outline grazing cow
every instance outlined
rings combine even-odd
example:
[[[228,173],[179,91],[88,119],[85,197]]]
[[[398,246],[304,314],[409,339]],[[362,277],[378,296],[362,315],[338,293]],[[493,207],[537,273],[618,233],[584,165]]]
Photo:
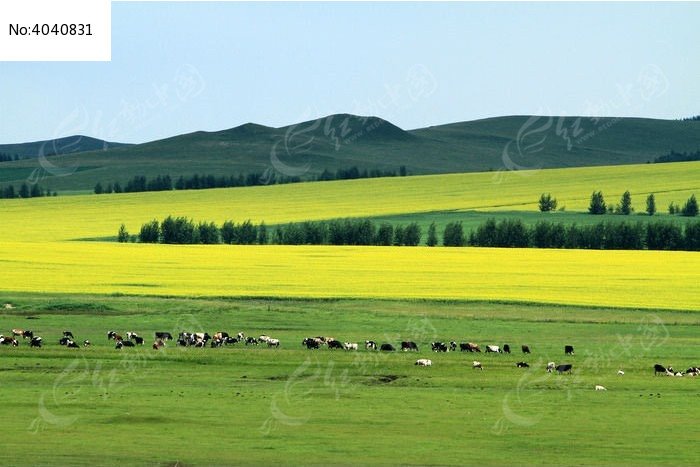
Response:
[[[447,352],[448,348],[446,344],[442,342],[433,342],[431,345],[431,349],[435,352]]]
[[[59,339],[59,344],[62,345],[66,345],[72,340],[68,337],[63,337]]]
[[[504,353],[508,353],[509,354],[511,353],[509,344],[504,344],[502,349]]]
[[[220,339],[222,340],[229,337],[229,334],[226,332],[218,332],[214,334],[213,338],[216,339]]]
[[[30,347],[35,347],[40,348],[41,346],[42,338],[37,336],[33,337],[32,337],[30,341]]]
[[[529,348],[530,347],[526,345],[522,345],[522,353],[525,354],[530,354],[531,352]]]
[[[432,361],[429,359],[418,359],[415,363],[415,365],[420,366],[432,366]]]
[[[595,388],[596,391],[605,391],[607,390],[604,386],[600,385],[596,385]]]
[[[555,362],[548,362],[547,367],[547,372],[551,374],[555,367]]]
[[[207,341],[203,339],[197,339],[196,343],[194,345],[195,348],[205,348],[206,344]]]
[[[238,343],[240,339],[232,337],[227,337],[225,338],[224,339],[224,343],[225,345]]]
[[[280,342],[279,339],[273,338],[269,338],[271,339],[267,340],[268,347],[274,347],[278,348],[280,346]]]
[[[114,339],[114,336],[118,334],[114,331],[109,331],[107,334],[108,339]]]
[[[689,376],[697,376],[699,373],[700,375],[700,368],[696,367],[691,367],[686,370],[686,375]]]
[[[499,346],[491,345],[487,345],[486,348],[486,353],[501,353],[501,350]]]
[[[134,342],[127,340],[124,340],[120,341],[123,345],[125,347],[135,347],[135,346]]]
[[[451,351],[456,351],[457,345],[458,344],[454,341],[450,341],[449,346]]]
[[[238,337],[239,341],[242,341],[245,337],[245,336],[243,332],[238,332],[237,335],[237,339]]]
[[[245,340],[245,344],[246,346],[250,344],[251,345],[258,345],[258,342],[256,338],[252,337],[247,337]]]
[[[164,340],[159,338],[160,339],[157,339],[155,343],[158,347],[162,347],[166,346]]]
[[[565,355],[574,355],[574,350],[573,346],[569,345],[565,345]]]
[[[24,339],[29,337],[29,338],[33,337],[33,331],[29,330],[12,329],[11,331],[13,335],[13,337],[16,336],[20,336]]]
[[[477,344],[471,343],[460,343],[459,346],[460,347],[460,351],[475,352],[473,351],[480,352],[481,352]]]
[[[155,339],[172,340],[173,338],[171,334],[172,333],[167,332],[155,332]]]
[[[318,341],[314,338],[306,338],[302,341],[302,345],[304,345],[309,349],[318,349],[320,345]]]
[[[419,350],[417,345],[414,342],[410,341],[402,341],[401,344],[401,350],[404,351],[414,350],[417,351]]]
[[[529,368],[529,364],[528,364],[525,362],[519,362],[515,365],[519,368]]]
[[[623,370],[619,370],[617,374],[619,375],[623,375],[625,374]]]
[[[473,365],[472,368],[475,369],[479,368],[477,369],[483,370],[483,368],[481,363],[477,361],[473,361]]]
[[[157,344],[155,343],[153,343],[152,347],[154,350],[158,350],[159,348]]]
[[[340,341],[332,340],[333,341],[328,341],[328,348],[331,349],[343,349],[343,345]]]
[[[215,338],[211,340],[211,342],[210,347],[212,348],[221,347],[223,344],[223,340],[221,339]]]
[[[5,337],[1,335],[0,336],[0,344],[7,345],[11,345],[17,347],[18,345],[18,341],[14,337]]]
[[[345,350],[358,350],[358,345],[357,343],[353,343],[345,342],[344,345]]]
[[[74,337],[71,331],[63,331],[63,336],[66,337],[74,338]]]
[[[79,348],[79,346],[78,344],[71,340],[69,340],[68,344],[67,342],[67,347],[70,348]]]
[[[178,337],[177,344],[177,345],[185,347],[189,345],[189,341],[185,339],[179,338]]]
[[[572,364],[562,364],[557,366],[556,365],[556,369],[559,374],[561,374],[565,372],[567,372],[570,374],[571,374],[572,366]]]
[[[143,345],[144,343],[144,339],[142,337],[138,336],[134,336],[134,340],[135,344],[139,345]]]
[[[396,351],[396,350],[391,344],[385,343],[380,346],[380,351]]]
[[[663,373],[663,374],[667,373],[667,369],[662,365],[658,364],[655,364],[654,367],[655,376],[659,373]]]
[[[365,342],[365,348],[368,350],[377,350],[377,347],[376,342],[369,340]]]
[[[83,346],[87,348],[87,346],[88,348],[91,344],[89,340],[84,340],[83,345]]]
[[[138,334],[134,332],[126,332],[127,339],[131,340],[132,339],[139,336],[138,335]]]

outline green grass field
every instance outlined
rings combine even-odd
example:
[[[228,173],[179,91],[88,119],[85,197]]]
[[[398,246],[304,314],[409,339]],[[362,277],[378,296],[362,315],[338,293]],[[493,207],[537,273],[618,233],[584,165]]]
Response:
[[[697,363],[699,339],[697,313],[464,302],[348,300],[253,300],[181,299],[4,293],[0,298],[16,307],[0,314],[0,329],[30,327],[47,341],[42,349],[0,347],[0,368],[4,383],[0,401],[8,410],[1,430],[3,447],[28,454],[22,465],[215,465],[505,465],[696,465],[697,420],[700,410],[693,402],[700,391],[698,378],[654,377],[653,366],[656,362],[682,369]],[[280,349],[240,346],[212,349],[177,348],[172,344],[157,353],[149,347],[116,351],[105,332],[134,330],[150,338],[155,330],[224,330],[255,335],[266,333],[283,341]],[[301,339],[310,335],[328,335],[351,342],[415,340],[420,347],[420,353],[382,353],[302,349]],[[429,341],[450,339],[500,345],[510,343],[513,354],[430,353]],[[65,329],[94,344],[89,348],[65,349],[55,343]],[[573,363],[573,375],[547,374],[544,368],[548,361]],[[417,367],[412,364],[419,357],[432,358],[433,367]],[[563,344],[575,346],[575,356],[563,356]],[[532,364],[530,369],[516,369],[515,362],[524,360]],[[524,357],[518,347],[528,344],[533,354]],[[483,362],[484,371],[471,369],[473,359]],[[608,391],[593,391],[596,384],[605,386]]]

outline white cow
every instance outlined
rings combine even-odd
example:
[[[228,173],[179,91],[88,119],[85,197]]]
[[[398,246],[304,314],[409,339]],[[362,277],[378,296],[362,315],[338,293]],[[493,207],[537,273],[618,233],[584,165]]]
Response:
[[[477,369],[483,370],[482,364],[481,363],[477,361],[473,361],[473,369],[479,368]]]
[[[618,375],[623,375],[625,374],[623,370],[619,370],[618,373]]]
[[[552,373],[556,365],[555,366],[555,362],[548,362],[547,367],[547,371],[548,373]]]
[[[344,345],[345,350],[358,350],[358,345],[357,343],[353,343],[345,342]]]
[[[496,353],[500,353],[501,351],[499,346],[491,345],[486,345],[486,353],[492,352]]]
[[[418,359],[415,363],[415,365],[422,366],[432,366],[432,361],[429,359]]]
[[[596,385],[595,388],[596,391],[605,391],[607,390],[604,386],[600,385]]]

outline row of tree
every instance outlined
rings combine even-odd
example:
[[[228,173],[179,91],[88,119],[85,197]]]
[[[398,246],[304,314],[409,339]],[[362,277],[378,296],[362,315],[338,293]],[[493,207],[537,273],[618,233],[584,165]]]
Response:
[[[668,154],[657,157],[654,159],[654,163],[684,162],[689,161],[696,161],[700,160],[700,150],[694,152],[682,153],[671,150]]]
[[[497,222],[491,218],[471,233],[465,244],[472,246],[493,247],[590,249],[667,250],[679,250],[700,251],[700,222],[689,222],[684,227],[672,222],[629,223],[625,222],[601,222],[594,225],[581,226],[574,224],[567,225],[542,221],[533,226],[526,226],[520,219],[510,219]]]
[[[622,196],[619,204],[614,206],[606,204],[604,197],[601,191],[594,191],[591,196],[588,212],[595,215],[610,214],[630,215],[634,211],[630,192],[626,191]],[[668,209],[670,214],[679,214],[684,216],[693,217],[698,215],[698,204],[694,194],[681,207],[671,202]],[[553,198],[550,193],[542,193],[539,202],[539,210],[542,212],[548,212],[556,210],[557,204],[556,198]],[[650,215],[656,214],[656,203],[654,194],[652,192],[646,199],[646,212]]]
[[[9,198],[27,198],[49,196],[57,196],[57,192],[52,192],[48,189],[44,190],[39,184],[31,184],[23,183],[18,190],[12,185],[8,185],[4,187],[0,187],[0,198],[8,199]]]
[[[304,181],[298,176],[289,177],[276,175],[272,176],[268,173],[250,173],[246,175],[242,174],[226,176],[204,175],[195,174],[191,176],[180,176],[175,181],[168,175],[159,175],[150,179],[140,175],[134,176],[124,187],[118,182],[103,185],[100,181],[95,185],[94,190],[95,194],[101,194],[129,192],[159,191],[222,188],[296,183]],[[306,181],[324,181],[365,178],[388,177],[397,177],[397,172],[392,170],[366,169],[362,171],[356,167],[347,169],[338,169],[335,173],[325,170],[318,176],[308,178]],[[398,173],[399,177],[407,175],[405,166],[401,166]]]
[[[254,224],[249,220],[239,223],[225,221],[220,228],[214,222],[196,222],[185,217],[175,217],[169,216],[162,221],[153,220],[142,225],[137,240],[144,243],[189,244],[278,244],[301,245],[305,244],[352,245],[417,246],[421,239],[421,227],[416,223],[395,226],[385,222],[379,225],[368,219],[340,219],[328,221],[310,221],[276,226],[270,230],[264,223]],[[132,239],[123,223],[119,230],[118,237],[119,242],[126,242]],[[429,245],[432,237],[432,247],[438,242],[434,223],[429,230]]]
[[[0,152],[0,162],[7,162],[21,160],[22,158],[17,154],[13,154],[2,152]]]

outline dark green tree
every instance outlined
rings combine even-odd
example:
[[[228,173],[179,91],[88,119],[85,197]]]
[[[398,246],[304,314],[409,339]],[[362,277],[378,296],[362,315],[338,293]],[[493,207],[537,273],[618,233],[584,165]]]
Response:
[[[30,193],[28,185],[25,183],[23,183],[20,188],[19,193],[18,193],[20,198],[28,198],[30,197]]]
[[[631,195],[629,191],[625,191],[625,192],[622,196],[620,204],[620,214],[624,215],[628,215],[633,211],[631,203]]]
[[[655,197],[653,193],[649,195],[648,196],[646,200],[646,211],[648,215],[653,216],[656,212],[656,210]]]
[[[258,227],[258,232],[257,243],[261,245],[266,245],[268,242],[268,233],[266,225],[264,221],[262,221],[260,225]]]
[[[221,228],[220,235],[221,233],[222,242],[226,244],[234,244],[236,239],[236,231],[235,226],[233,222],[229,220],[224,222]]]
[[[142,243],[158,243],[159,239],[160,230],[158,221],[155,219],[142,225],[139,235],[139,241]]]
[[[214,222],[205,223],[207,222],[200,222],[197,227],[199,235],[198,236],[198,243],[205,244],[219,244],[219,230]]]
[[[433,247],[437,245],[438,241],[435,222],[432,222],[429,227],[427,237],[426,245],[430,247]]]
[[[548,212],[556,210],[557,204],[557,200],[551,197],[551,194],[547,193],[547,194],[542,193],[539,202],[539,210],[542,212]]]
[[[390,246],[393,244],[394,236],[394,229],[392,225],[387,223],[383,223],[378,228],[374,244],[382,246]]]
[[[122,223],[119,229],[118,236],[118,242],[123,243],[128,242],[129,240],[129,235],[127,230],[126,229],[125,224]]]
[[[698,215],[698,204],[694,193],[686,202],[680,212],[684,216],[690,217],[694,217]]]
[[[102,194],[104,190],[102,185],[99,181],[95,186],[94,189],[94,193],[97,194]]]
[[[595,190],[592,194],[588,211],[591,214],[597,215],[601,215],[606,213],[606,205],[601,191],[595,192]]]
[[[463,226],[461,221],[457,221],[455,222],[451,222],[446,225],[443,235],[443,246],[451,246],[458,247],[466,245],[466,240],[464,234]]]
[[[405,227],[404,234],[404,244],[407,246],[416,246],[420,243],[421,231],[420,226],[416,222],[412,222]]]

